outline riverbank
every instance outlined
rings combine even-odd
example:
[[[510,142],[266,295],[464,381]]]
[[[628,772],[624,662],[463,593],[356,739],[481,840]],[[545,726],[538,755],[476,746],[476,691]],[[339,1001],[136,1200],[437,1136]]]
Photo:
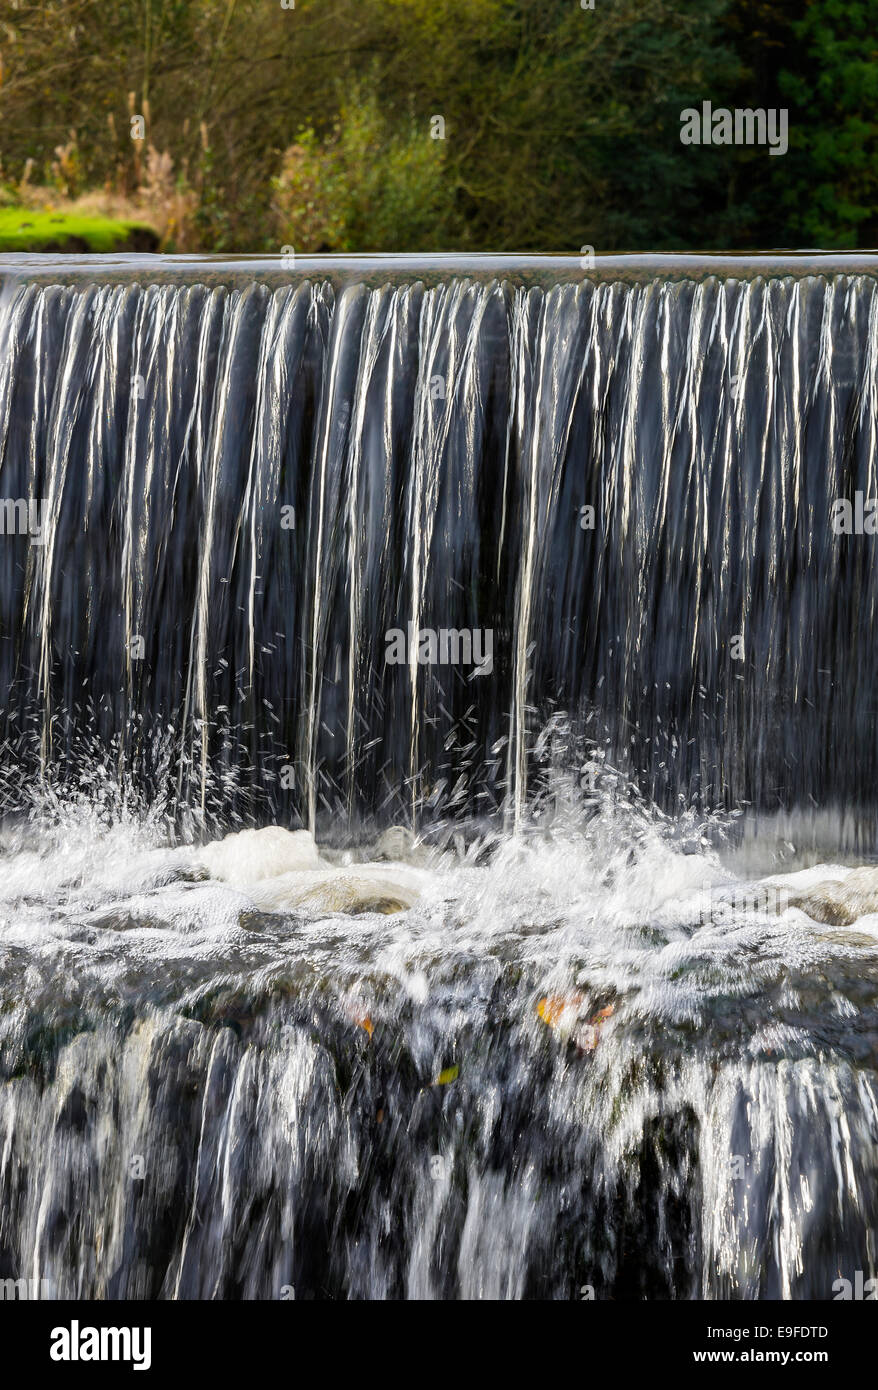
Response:
[[[53,251],[104,254],[119,252],[154,252],[159,249],[160,239],[158,233],[146,223],[22,207],[0,208],[0,252],[49,252]]]

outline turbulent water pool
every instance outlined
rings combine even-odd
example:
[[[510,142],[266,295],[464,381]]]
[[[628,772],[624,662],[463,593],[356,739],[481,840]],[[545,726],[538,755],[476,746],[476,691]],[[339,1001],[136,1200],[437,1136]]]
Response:
[[[148,267],[137,261],[70,271],[36,263],[5,277],[0,302],[0,696],[0,1280],[26,1280],[50,1298],[441,1299],[827,1298],[878,1270],[878,886],[875,791],[878,570],[870,537],[832,530],[833,499],[878,491],[878,283],[874,264],[613,264],[591,279],[570,263],[320,267],[290,275],[247,264]],[[418,634],[452,632],[491,661],[439,660]],[[409,642],[398,662],[386,659],[391,632]]]
[[[412,1298],[621,1297],[831,1297],[834,1280],[874,1268],[878,1126],[878,872],[873,912],[834,926],[814,885],[836,879],[839,902],[851,869],[824,865],[747,883],[705,843],[681,843],[661,819],[606,805],[585,824],[431,850],[401,834],[319,862],[307,833],[256,831],[257,840],[169,848],[149,823],[68,809],[55,822],[6,838],[0,894],[0,1043],[5,1083],[0,1094],[0,1272],[43,1280],[56,1297]]]

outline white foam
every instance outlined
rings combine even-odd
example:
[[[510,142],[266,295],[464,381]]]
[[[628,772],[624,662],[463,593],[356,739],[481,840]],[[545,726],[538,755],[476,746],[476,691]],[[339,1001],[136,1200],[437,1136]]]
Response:
[[[226,835],[223,839],[209,843],[197,851],[196,860],[213,878],[240,887],[244,887],[284,875],[318,870],[324,867],[311,834],[306,830],[290,831],[277,825],[259,829],[249,829]]]

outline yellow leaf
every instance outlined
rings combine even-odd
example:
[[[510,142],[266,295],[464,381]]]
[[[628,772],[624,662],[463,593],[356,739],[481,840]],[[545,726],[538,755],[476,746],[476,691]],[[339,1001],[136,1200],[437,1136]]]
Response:
[[[556,1029],[575,1015],[584,1000],[584,996],[578,992],[568,995],[557,995],[544,997],[540,999],[537,1005],[537,1014],[548,1027]]]

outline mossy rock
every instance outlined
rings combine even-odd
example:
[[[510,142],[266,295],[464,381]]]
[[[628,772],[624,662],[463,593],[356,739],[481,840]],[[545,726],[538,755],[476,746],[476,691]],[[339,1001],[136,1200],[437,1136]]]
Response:
[[[0,206],[0,252],[71,252],[105,254],[115,252],[156,252],[159,246],[159,236],[152,227],[134,222],[17,207],[11,208]]]

